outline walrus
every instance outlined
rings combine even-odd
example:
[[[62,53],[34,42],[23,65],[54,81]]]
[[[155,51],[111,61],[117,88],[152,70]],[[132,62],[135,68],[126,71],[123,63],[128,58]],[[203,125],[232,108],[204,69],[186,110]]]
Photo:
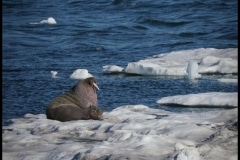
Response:
[[[101,110],[97,109],[98,106],[96,90],[97,89],[99,90],[96,79],[94,77],[90,77],[80,81],[68,91],[52,100],[46,109],[46,115],[48,119],[57,120],[62,122],[76,120],[86,120],[90,119],[99,120],[104,110],[102,108]]]

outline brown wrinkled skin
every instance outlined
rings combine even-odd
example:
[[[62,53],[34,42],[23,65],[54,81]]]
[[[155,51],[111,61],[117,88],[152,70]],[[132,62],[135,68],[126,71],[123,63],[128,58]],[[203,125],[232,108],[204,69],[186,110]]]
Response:
[[[98,110],[97,107],[98,107],[96,90],[93,84],[94,83],[98,84],[97,83],[95,78],[92,77],[88,78],[78,82],[73,88],[64,94],[58,97],[57,97],[52,101],[51,101],[46,110],[46,114],[48,119],[56,120],[64,122],[66,121],[77,120],[84,120],[93,119],[98,120],[102,114],[104,110]]]

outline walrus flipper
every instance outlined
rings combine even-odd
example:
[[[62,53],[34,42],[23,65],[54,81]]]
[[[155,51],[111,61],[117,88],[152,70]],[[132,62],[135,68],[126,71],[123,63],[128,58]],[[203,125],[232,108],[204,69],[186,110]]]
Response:
[[[101,117],[104,111],[104,109],[91,109],[91,110],[89,114],[91,119],[97,120],[101,120]]]

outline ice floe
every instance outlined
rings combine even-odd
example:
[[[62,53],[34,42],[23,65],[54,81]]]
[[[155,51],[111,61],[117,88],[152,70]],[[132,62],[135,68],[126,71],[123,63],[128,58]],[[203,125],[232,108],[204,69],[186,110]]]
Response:
[[[193,94],[183,95],[178,95],[174,96],[164,97],[157,101],[158,104],[166,104],[170,105],[175,104],[179,105],[192,106],[206,106],[211,107],[209,106],[216,107],[237,107],[238,105],[238,92],[224,93],[226,92],[210,92],[206,93]]]
[[[214,160],[225,159],[230,159],[234,160],[238,158],[238,130],[237,126],[238,108],[225,110],[210,111],[199,113],[200,112],[175,113],[166,111],[159,109],[155,109],[142,105],[128,105],[119,107],[109,112],[104,112],[102,121],[92,120],[83,120],[64,122],[46,119],[45,113],[36,115],[30,114],[26,114],[24,118],[13,119],[11,125],[2,127],[2,156],[3,160],[14,160],[23,159],[28,160],[32,159],[36,160],[49,159],[53,160],[68,159],[118,159],[137,159],[141,160],[158,159],[175,159],[179,160],[192,159],[196,160],[201,159],[210,159]]]
[[[194,75],[198,77],[202,74],[234,74],[238,73],[238,48],[219,49],[211,48],[200,48],[196,49],[188,50],[174,51],[172,52],[159,54],[146,59],[135,62],[129,62],[127,66],[123,71],[127,74],[152,75],[177,76],[187,76],[187,67],[190,61],[195,61],[198,65],[198,70],[193,70],[197,73]],[[104,72],[108,71],[110,72],[112,71],[104,68]]]
[[[227,83],[238,83],[238,79],[230,78],[221,78],[217,80],[220,82]]]
[[[70,76],[71,79],[79,79],[80,80],[85,79],[91,77],[92,77],[94,76],[90,73],[89,73],[87,69],[76,69]]]

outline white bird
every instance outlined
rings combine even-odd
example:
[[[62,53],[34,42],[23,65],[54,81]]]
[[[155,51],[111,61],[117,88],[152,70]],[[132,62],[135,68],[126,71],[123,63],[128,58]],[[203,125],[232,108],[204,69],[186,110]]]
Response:
[[[77,79],[81,80],[91,77],[93,77],[93,75],[89,73],[87,69],[79,69],[75,70],[71,75],[70,78],[73,79]]]
[[[56,76],[58,72],[56,71],[51,71],[51,77],[53,78],[57,78],[57,76]]]

